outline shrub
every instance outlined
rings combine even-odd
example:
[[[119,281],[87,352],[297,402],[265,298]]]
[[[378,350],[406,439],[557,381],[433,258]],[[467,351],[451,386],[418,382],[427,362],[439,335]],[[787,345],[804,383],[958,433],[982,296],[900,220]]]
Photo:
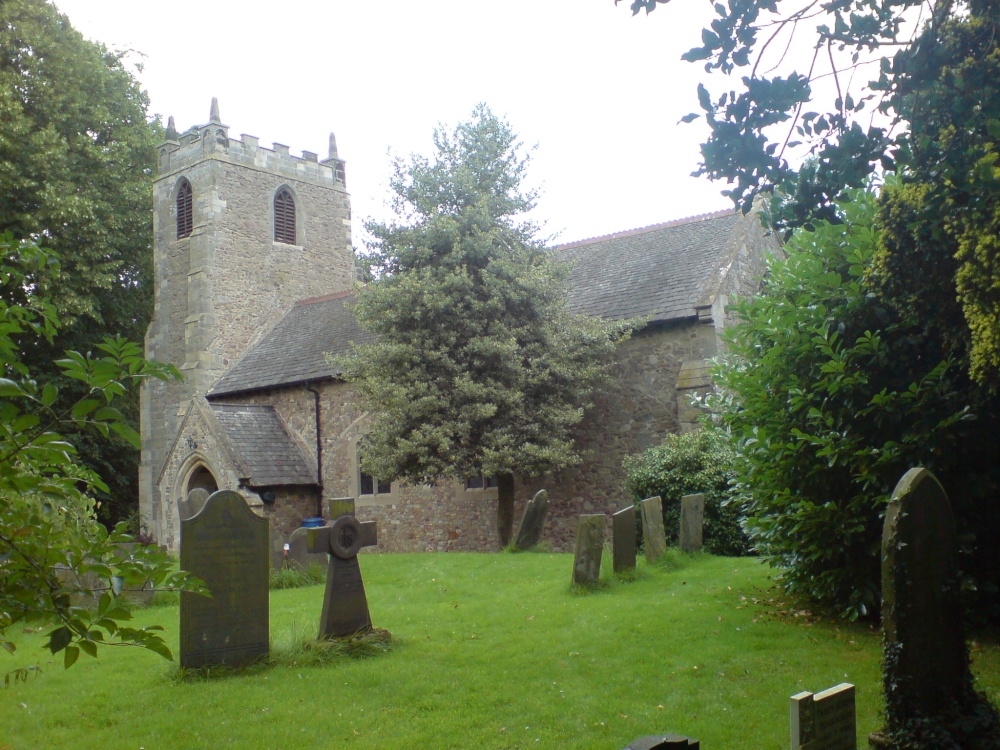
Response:
[[[664,522],[668,543],[676,543],[678,535],[681,497],[690,494],[705,494],[705,515],[704,538],[705,547],[714,554],[733,556],[750,554],[750,544],[740,525],[741,507],[731,496],[730,481],[734,473],[735,453],[723,433],[708,428],[697,432],[680,435],[668,435],[662,444],[625,459],[624,466],[627,474],[626,487],[636,500],[658,495],[662,498]]]
[[[762,294],[736,307],[739,323],[732,331],[728,358],[715,373],[723,391],[714,408],[737,441],[737,487],[745,493],[746,525],[756,549],[778,572],[785,590],[828,612],[848,617],[877,616],[880,604],[880,556],[883,514],[891,489],[907,469],[918,464],[932,469],[949,489],[960,529],[984,532],[995,515],[984,486],[970,487],[971,479],[984,479],[983,463],[974,457],[986,444],[986,437],[977,439],[962,366],[946,356],[941,343],[928,328],[879,297],[867,280],[880,239],[875,193],[858,191],[837,205],[842,224],[817,223],[811,231],[797,230],[787,245],[788,260],[771,262]],[[978,528],[968,522],[978,514],[985,518]]]

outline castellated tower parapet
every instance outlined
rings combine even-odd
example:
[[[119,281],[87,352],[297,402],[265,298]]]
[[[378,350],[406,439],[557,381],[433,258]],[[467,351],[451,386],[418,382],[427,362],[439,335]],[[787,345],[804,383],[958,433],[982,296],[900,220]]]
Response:
[[[146,353],[149,358],[174,364],[184,375],[183,383],[150,383],[143,392],[141,410],[142,462],[140,469],[140,510],[147,519],[161,518],[156,489],[166,456],[187,413],[198,404],[221,375],[298,300],[350,290],[353,278],[350,196],[346,190],[345,167],[331,133],[328,158],[321,160],[311,151],[294,157],[287,146],[276,142],[271,150],[260,146],[257,137],[230,138],[228,126],[222,123],[217,100],[213,99],[209,122],[178,134],[171,117],[167,129],[167,140],[158,148],[158,172],[154,182],[154,316],[146,337]]]

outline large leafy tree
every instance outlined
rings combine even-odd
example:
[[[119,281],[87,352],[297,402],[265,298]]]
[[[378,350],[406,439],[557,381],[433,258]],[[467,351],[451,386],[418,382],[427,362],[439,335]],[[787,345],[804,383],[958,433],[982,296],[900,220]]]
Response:
[[[65,427],[77,433],[92,432],[104,440],[116,433],[137,449],[138,437],[114,404],[144,378],[177,376],[175,369],[144,361],[140,346],[117,337],[99,343],[94,354],[69,351],[53,364],[69,380],[80,384],[81,396],[70,401],[60,395],[59,386],[33,370],[21,354],[24,343],[40,339],[51,346],[60,325],[56,305],[33,292],[38,277],[59,270],[54,255],[30,242],[16,242],[10,232],[0,235],[0,648],[13,653],[16,646],[4,636],[14,624],[31,623],[50,626],[48,646],[53,654],[61,653],[68,668],[82,652],[96,657],[99,647],[112,644],[141,646],[170,659],[170,652],[157,627],[130,628],[130,614],[112,592],[112,576],[119,576],[125,584],[177,587],[200,591],[155,545],[137,545],[121,525],[110,533],[96,520],[94,490],[107,490],[99,476],[79,463],[76,447],[63,436]],[[100,597],[96,610],[75,605],[74,594]],[[28,674],[21,668],[5,675],[5,683]]]
[[[59,254],[62,264],[36,273],[34,292],[51,299],[62,324],[51,343],[43,339],[24,341],[24,360],[34,371],[54,379],[65,399],[79,398],[83,391],[52,365],[64,348],[88,352],[102,339],[98,332],[113,331],[132,340],[142,339],[152,309],[151,250],[151,183],[157,131],[147,118],[147,98],[125,65],[122,56],[84,38],[46,0],[4,0],[0,5],[0,202],[0,230],[35,239]],[[84,464],[98,471],[109,489],[98,492],[108,519],[120,518],[133,506],[137,491],[136,452],[122,441],[96,441],[85,433],[72,433]],[[137,416],[137,400],[130,395],[121,406],[131,422]]]
[[[995,391],[1000,387],[1000,247],[997,242],[1000,118],[1000,9],[993,0],[815,0],[810,2],[735,0],[714,5],[718,16],[703,33],[701,45],[683,55],[741,83],[714,96],[705,85],[699,86],[699,101],[710,130],[699,173],[729,182],[727,194],[746,207],[759,191],[775,191],[773,218],[779,227],[810,226],[815,219],[838,220],[834,203],[846,188],[859,188],[882,169],[895,170],[903,177],[902,196],[887,196],[888,202],[906,202],[919,228],[909,239],[898,233],[880,251],[881,292],[900,305],[920,300],[926,324],[944,329],[977,382]],[[666,0],[632,0],[632,12],[651,11]]]
[[[404,479],[422,484],[443,477],[496,477],[498,481],[498,529],[501,546],[510,541],[516,475],[535,476],[578,462],[571,431],[581,420],[591,392],[605,379],[608,356],[628,328],[570,314],[566,306],[565,269],[553,263],[537,237],[538,229],[523,216],[534,206],[535,195],[522,189],[527,160],[510,125],[479,104],[469,120],[449,131],[435,130],[433,157],[414,156],[396,164],[392,187],[397,220],[366,225],[374,240],[368,256],[374,280],[360,290],[354,312],[361,326],[378,337],[376,343],[359,347],[347,370],[373,415],[372,429],[362,444],[362,467],[382,480]]]
[[[916,465],[955,464],[942,478],[952,498],[960,498],[973,557],[969,564],[986,591],[995,590],[998,471],[997,448],[988,428],[1000,418],[1000,250],[997,241],[998,191],[997,142],[1000,137],[1000,5],[982,0],[825,0],[813,2],[733,0],[715,5],[717,17],[685,58],[738,81],[729,91],[710,93],[713,82],[699,87],[699,101],[710,130],[699,173],[729,182],[728,194],[745,208],[756,193],[771,192],[772,223],[788,232],[797,227],[827,232],[846,219],[838,200],[894,169],[899,178],[883,188],[872,229],[877,236],[870,263],[864,267],[864,301],[839,307],[829,321],[857,335],[866,330],[907,332],[880,337],[881,357],[851,360],[858,376],[879,383],[885,360],[901,380],[885,383],[891,390],[915,383],[924,405],[912,418],[963,413],[964,421],[909,445],[892,469]],[[789,503],[771,506],[770,540],[787,545],[775,560],[804,574],[823,584],[820,599],[851,613],[872,596],[863,589],[873,580],[875,546],[857,569],[848,557],[792,551],[798,531],[795,495],[810,472],[836,477],[836,467],[823,466],[828,454],[809,450],[796,438],[799,474],[786,477],[785,491],[770,483],[763,492],[783,492]],[[882,484],[856,481],[871,476],[871,461],[860,450],[830,453],[852,479],[838,490],[831,478],[821,508],[857,501],[859,539],[875,539]],[[878,451],[879,440],[899,441],[886,430],[918,435],[922,430],[861,408],[855,398],[855,409],[838,413],[835,422],[842,440],[864,433]],[[801,278],[802,305],[784,310],[786,326],[810,329],[818,312],[828,313],[826,275]],[[775,362],[774,383],[798,376],[798,360],[790,356],[781,369]],[[840,534],[837,512],[816,533]],[[633,0],[633,11],[654,9],[661,0]],[[763,398],[776,391],[766,379],[756,380]],[[817,502],[822,495],[805,493],[805,502]],[[828,342],[817,336],[818,357]],[[830,392],[831,403],[845,394]]]

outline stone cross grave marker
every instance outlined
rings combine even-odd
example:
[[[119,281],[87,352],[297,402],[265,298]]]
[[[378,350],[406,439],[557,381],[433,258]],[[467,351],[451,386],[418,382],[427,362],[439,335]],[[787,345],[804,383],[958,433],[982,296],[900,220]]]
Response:
[[[199,512],[204,506],[209,496],[208,490],[199,487],[192,490],[188,493],[187,497],[181,500],[180,505],[180,519],[183,521],[191,518]]]
[[[223,490],[212,494],[196,517],[181,522],[180,567],[203,580],[213,596],[207,597],[182,591],[180,607],[180,663],[185,669],[216,665],[242,666],[267,656],[269,652],[268,521],[251,510],[242,495],[235,491]]]
[[[526,504],[515,540],[515,548],[522,551],[530,549],[539,543],[545,524],[549,501],[547,491],[543,489],[538,491],[530,501]]]
[[[896,485],[886,512],[882,544],[882,611],[885,651],[894,655],[892,668],[886,667],[885,683],[892,686],[893,695],[886,695],[886,719],[889,726],[906,716],[894,716],[894,712],[932,717],[948,710],[971,682],[965,650],[964,629],[957,577],[957,535],[950,502],[936,478],[925,468],[910,469]]]
[[[344,515],[330,522],[325,527],[308,529],[308,551],[314,553],[325,552],[329,554],[329,565],[319,632],[319,639],[348,636],[358,632],[371,630],[372,624],[357,555],[361,548],[377,544],[377,528],[375,522],[359,522],[354,516]]]
[[[636,565],[636,549],[637,543],[636,538],[635,509],[633,504],[614,513],[612,517],[613,557],[613,571],[619,573],[634,569]]]
[[[586,514],[580,516],[577,535],[573,568],[573,580],[574,584],[591,585],[596,585],[599,581],[606,520],[604,514]]]
[[[816,694],[809,692],[801,692],[791,697],[791,750],[856,750],[856,728],[855,687],[848,683],[842,683],[834,687]]]
[[[691,553],[701,550],[703,543],[704,504],[704,495],[700,494],[684,495],[681,499],[681,507],[679,537],[679,545],[682,552]]]
[[[641,500],[640,506],[646,559],[652,563],[666,552],[666,540],[663,522],[661,498],[658,496]]]

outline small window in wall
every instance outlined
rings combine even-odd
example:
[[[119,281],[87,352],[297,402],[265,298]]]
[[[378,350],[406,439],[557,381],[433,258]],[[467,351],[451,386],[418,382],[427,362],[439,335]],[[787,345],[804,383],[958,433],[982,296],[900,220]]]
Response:
[[[280,243],[296,245],[296,209],[294,199],[289,189],[283,188],[274,197],[274,240]]]
[[[495,488],[499,485],[496,477],[488,477],[479,476],[475,477],[466,478],[465,489],[469,490]]]
[[[359,469],[360,474],[359,489],[359,494],[363,496],[368,495],[370,496],[377,495],[391,494],[391,483],[378,479],[367,473]]]
[[[180,184],[178,189],[176,202],[177,216],[177,239],[187,238],[191,235],[193,227],[193,195],[190,183],[184,178]]]

